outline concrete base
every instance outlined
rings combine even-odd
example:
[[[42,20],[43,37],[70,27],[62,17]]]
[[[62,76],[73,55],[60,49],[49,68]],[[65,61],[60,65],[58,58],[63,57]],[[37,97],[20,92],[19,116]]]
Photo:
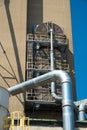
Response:
[[[46,130],[44,129],[49,130],[63,130],[63,128],[61,127],[46,127],[42,126],[44,127],[40,126],[30,126],[30,130]],[[82,128],[81,126],[81,128],[79,127],[74,129],[77,130],[87,130],[87,127]]]

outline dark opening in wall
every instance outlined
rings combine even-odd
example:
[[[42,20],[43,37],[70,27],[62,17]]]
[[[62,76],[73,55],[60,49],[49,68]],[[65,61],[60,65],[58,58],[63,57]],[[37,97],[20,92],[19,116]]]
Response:
[[[28,2],[27,7],[28,5],[27,10],[27,33],[31,33],[32,31],[32,27],[37,24],[39,24],[43,22],[43,0],[35,0],[37,1],[33,0],[28,0]]]

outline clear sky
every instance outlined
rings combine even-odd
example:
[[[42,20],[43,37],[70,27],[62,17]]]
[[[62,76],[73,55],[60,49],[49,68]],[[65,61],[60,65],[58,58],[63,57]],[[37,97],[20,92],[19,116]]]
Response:
[[[76,78],[76,82],[77,98],[78,100],[82,99],[87,98],[87,0],[70,0],[71,2],[71,11],[72,27],[73,40],[74,54],[74,58],[75,68]]]

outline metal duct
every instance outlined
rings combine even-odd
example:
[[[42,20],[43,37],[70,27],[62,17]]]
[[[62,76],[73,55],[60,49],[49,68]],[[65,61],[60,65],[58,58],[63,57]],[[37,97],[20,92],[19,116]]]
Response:
[[[56,70],[52,71],[48,73],[41,76],[39,76],[28,81],[26,81],[22,83],[12,87],[7,90],[13,95],[15,95],[25,91],[26,90],[30,90],[28,89],[34,88],[41,85],[45,85],[46,83],[51,82],[56,80],[60,80],[61,84],[62,94],[62,101],[63,117],[63,129],[66,130],[74,130],[74,115],[73,104],[72,93],[72,89],[71,80],[68,74],[65,72],[61,70]]]
[[[84,103],[85,104],[87,104],[87,99],[82,99],[84,100],[74,101],[74,104],[77,106],[79,106]]]
[[[52,68],[50,68],[52,72],[54,69],[54,53],[53,40],[53,29],[50,29],[50,62],[51,60],[50,66]],[[56,91],[56,87],[55,82],[51,82],[51,93],[52,97],[56,100],[62,100],[62,97],[58,96],[57,97]]]
[[[79,110],[79,119],[80,121],[85,120],[85,112],[87,108],[87,104],[83,103],[81,105],[80,103]]]

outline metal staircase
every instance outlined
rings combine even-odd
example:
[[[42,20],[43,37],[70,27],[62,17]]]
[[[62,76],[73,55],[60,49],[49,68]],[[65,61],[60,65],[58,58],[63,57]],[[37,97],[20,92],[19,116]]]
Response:
[[[57,25],[53,23],[47,22],[49,23],[43,23],[35,28],[34,30],[34,34],[28,34],[27,37],[26,54],[26,80],[28,80],[34,77],[36,77],[43,74],[48,72],[51,71],[50,68],[50,36],[49,34],[50,28],[53,28],[54,32],[54,40],[53,38],[54,46],[54,57],[55,69],[59,69],[64,70],[68,72],[69,72],[69,65],[67,59],[67,55],[68,41],[65,35],[64,34],[62,29]],[[51,97],[50,88],[50,84],[48,84],[44,86],[38,86],[38,88],[32,89],[26,92],[26,99],[25,99],[27,103],[26,104],[32,103],[31,104],[41,101],[39,102],[42,103],[47,101],[51,103],[52,102],[55,100]],[[61,96],[61,92],[59,83],[56,83],[57,94]]]

